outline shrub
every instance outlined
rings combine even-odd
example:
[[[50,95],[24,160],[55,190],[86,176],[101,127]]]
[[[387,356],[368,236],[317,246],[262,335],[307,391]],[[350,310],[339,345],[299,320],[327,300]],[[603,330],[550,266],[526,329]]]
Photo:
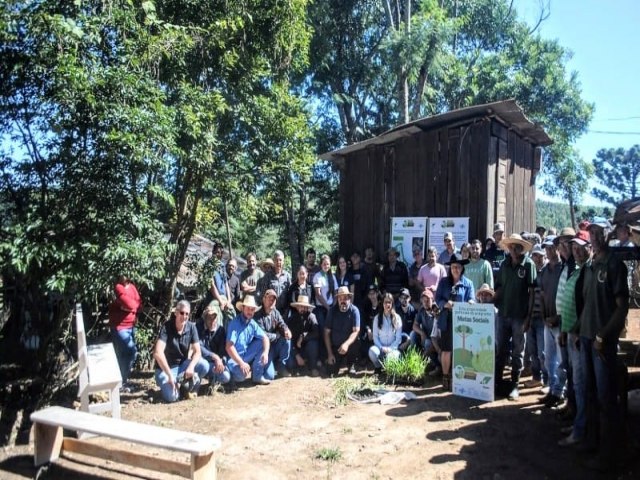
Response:
[[[406,350],[404,354],[397,358],[387,357],[382,363],[384,372],[394,385],[397,381],[409,383],[416,383],[422,381],[429,361],[422,354],[416,347],[412,346]]]

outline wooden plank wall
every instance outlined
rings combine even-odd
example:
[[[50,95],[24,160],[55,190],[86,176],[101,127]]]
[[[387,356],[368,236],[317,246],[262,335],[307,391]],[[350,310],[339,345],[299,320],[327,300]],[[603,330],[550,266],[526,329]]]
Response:
[[[340,193],[341,199],[340,252],[349,256],[354,249],[362,250],[372,243],[380,260],[388,247],[390,231],[390,217],[395,216],[466,216],[470,217],[469,236],[483,240],[492,233],[494,222],[505,222],[507,234],[535,229],[535,178],[532,174],[535,148],[496,120],[479,119],[472,123],[423,132],[397,141],[392,145],[374,146],[355,152],[347,157],[341,173]]]

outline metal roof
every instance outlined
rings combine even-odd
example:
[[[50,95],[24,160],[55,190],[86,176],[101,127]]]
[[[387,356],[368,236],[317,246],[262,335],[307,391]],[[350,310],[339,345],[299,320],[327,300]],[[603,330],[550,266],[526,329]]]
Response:
[[[492,103],[468,107],[416,120],[393,128],[375,137],[320,155],[321,160],[339,161],[347,155],[371,146],[390,144],[402,138],[411,136],[417,133],[441,127],[446,124],[455,123],[480,117],[495,118],[508,128],[513,130],[524,139],[537,146],[546,146],[552,144],[553,140],[548,136],[541,126],[532,122],[525,116],[523,111],[517,104],[515,100],[511,99]]]

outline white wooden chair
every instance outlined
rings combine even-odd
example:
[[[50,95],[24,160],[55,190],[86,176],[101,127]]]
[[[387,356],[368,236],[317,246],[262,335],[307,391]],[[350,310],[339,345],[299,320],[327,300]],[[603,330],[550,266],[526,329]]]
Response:
[[[97,413],[110,412],[113,418],[120,418],[120,398],[119,391],[122,383],[122,379],[115,351],[112,343],[107,343],[87,346],[82,309],[82,305],[79,302],[76,306],[76,321],[79,368],[79,388],[78,395],[81,401],[81,410],[90,413]],[[89,395],[93,393],[105,393],[109,396],[107,401],[89,404]]]

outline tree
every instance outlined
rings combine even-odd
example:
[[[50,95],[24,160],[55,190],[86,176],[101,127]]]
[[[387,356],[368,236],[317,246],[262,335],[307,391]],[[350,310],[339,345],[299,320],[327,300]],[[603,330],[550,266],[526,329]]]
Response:
[[[555,195],[568,202],[571,221],[571,226],[577,226],[576,213],[579,205],[584,194],[588,189],[588,183],[593,174],[593,168],[589,163],[585,162],[576,150],[572,148],[568,149],[563,149],[559,146],[555,146],[550,150],[553,152],[554,160],[548,168],[545,180],[543,184],[543,190],[551,195]]]
[[[473,331],[471,327],[467,325],[460,325],[456,327],[455,332],[462,337],[462,349],[464,350],[466,349],[465,340],[466,342],[466,337],[473,333]]]
[[[637,198],[639,194],[640,178],[640,145],[635,145],[629,149],[619,148],[602,149],[597,152],[596,157],[593,161],[593,165],[596,177],[599,179],[604,188],[594,188],[592,191],[595,197],[614,206],[625,200]]]

